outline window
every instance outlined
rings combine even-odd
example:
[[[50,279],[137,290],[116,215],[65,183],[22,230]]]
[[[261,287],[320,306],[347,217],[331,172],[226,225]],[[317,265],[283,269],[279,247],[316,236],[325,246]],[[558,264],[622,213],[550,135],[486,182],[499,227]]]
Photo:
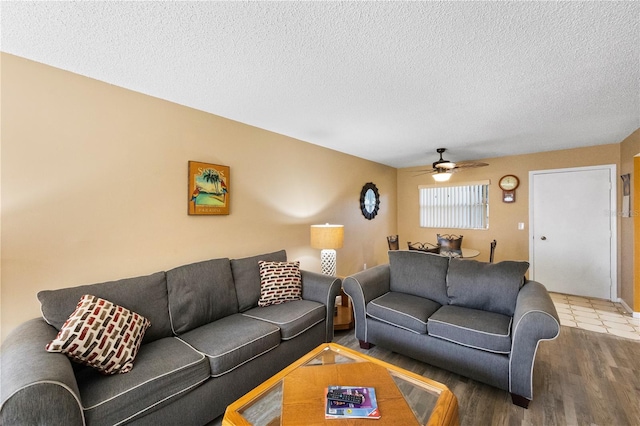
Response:
[[[482,181],[457,185],[439,186],[419,186],[420,218],[420,226],[434,228],[483,229],[488,229],[489,209],[489,181]]]

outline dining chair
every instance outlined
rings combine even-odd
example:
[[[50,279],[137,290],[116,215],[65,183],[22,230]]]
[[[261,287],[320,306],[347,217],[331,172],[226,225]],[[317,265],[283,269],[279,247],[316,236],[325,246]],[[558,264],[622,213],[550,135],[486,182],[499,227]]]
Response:
[[[424,243],[416,242],[414,243],[408,242],[408,248],[409,250],[413,250],[439,254],[440,250],[440,246],[429,243]]]
[[[398,235],[390,235],[392,236],[387,236],[387,238],[389,250],[399,250],[399,244]]]
[[[452,257],[462,257],[462,251],[461,246],[463,238],[463,235],[443,234],[437,234],[437,242],[440,247],[440,254],[445,255]]]
[[[492,263],[493,263],[495,250],[497,243],[495,239],[490,243],[490,255],[489,262]]]

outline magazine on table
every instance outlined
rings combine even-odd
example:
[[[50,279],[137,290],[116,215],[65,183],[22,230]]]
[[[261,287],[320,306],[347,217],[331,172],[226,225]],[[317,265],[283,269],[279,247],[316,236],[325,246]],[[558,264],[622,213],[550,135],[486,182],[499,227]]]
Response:
[[[344,418],[358,418],[379,419],[380,416],[374,387],[337,386],[330,386],[325,389],[325,395],[336,392],[347,395],[354,395],[357,397],[362,397],[362,403],[360,404],[326,398],[326,405],[325,418],[329,419]],[[359,398],[350,398],[354,400]]]

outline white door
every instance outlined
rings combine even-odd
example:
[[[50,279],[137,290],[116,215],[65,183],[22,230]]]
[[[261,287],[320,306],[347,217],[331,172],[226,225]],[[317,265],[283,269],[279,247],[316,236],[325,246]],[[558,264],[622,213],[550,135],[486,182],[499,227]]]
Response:
[[[530,278],[540,282],[550,291],[612,300],[616,297],[615,280],[616,275],[615,238],[615,165],[530,172],[530,257],[531,263]]]

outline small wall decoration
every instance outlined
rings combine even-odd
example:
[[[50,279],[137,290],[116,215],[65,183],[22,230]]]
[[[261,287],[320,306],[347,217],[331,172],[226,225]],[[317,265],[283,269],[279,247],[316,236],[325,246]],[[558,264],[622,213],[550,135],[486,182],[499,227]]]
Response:
[[[378,190],[375,184],[369,182],[364,185],[361,191],[360,198],[360,208],[363,215],[366,219],[371,220],[375,217],[378,213],[380,202],[380,198]]]
[[[506,175],[499,179],[499,186],[503,191],[503,202],[507,203],[511,203],[515,202],[515,191],[519,185],[519,180],[517,176],[513,175]]]
[[[623,182],[623,192],[622,213],[622,217],[630,217],[631,206],[630,199],[630,174],[620,175]]]
[[[188,215],[229,215],[230,181],[230,167],[226,166],[193,161],[189,161],[188,190]]]

